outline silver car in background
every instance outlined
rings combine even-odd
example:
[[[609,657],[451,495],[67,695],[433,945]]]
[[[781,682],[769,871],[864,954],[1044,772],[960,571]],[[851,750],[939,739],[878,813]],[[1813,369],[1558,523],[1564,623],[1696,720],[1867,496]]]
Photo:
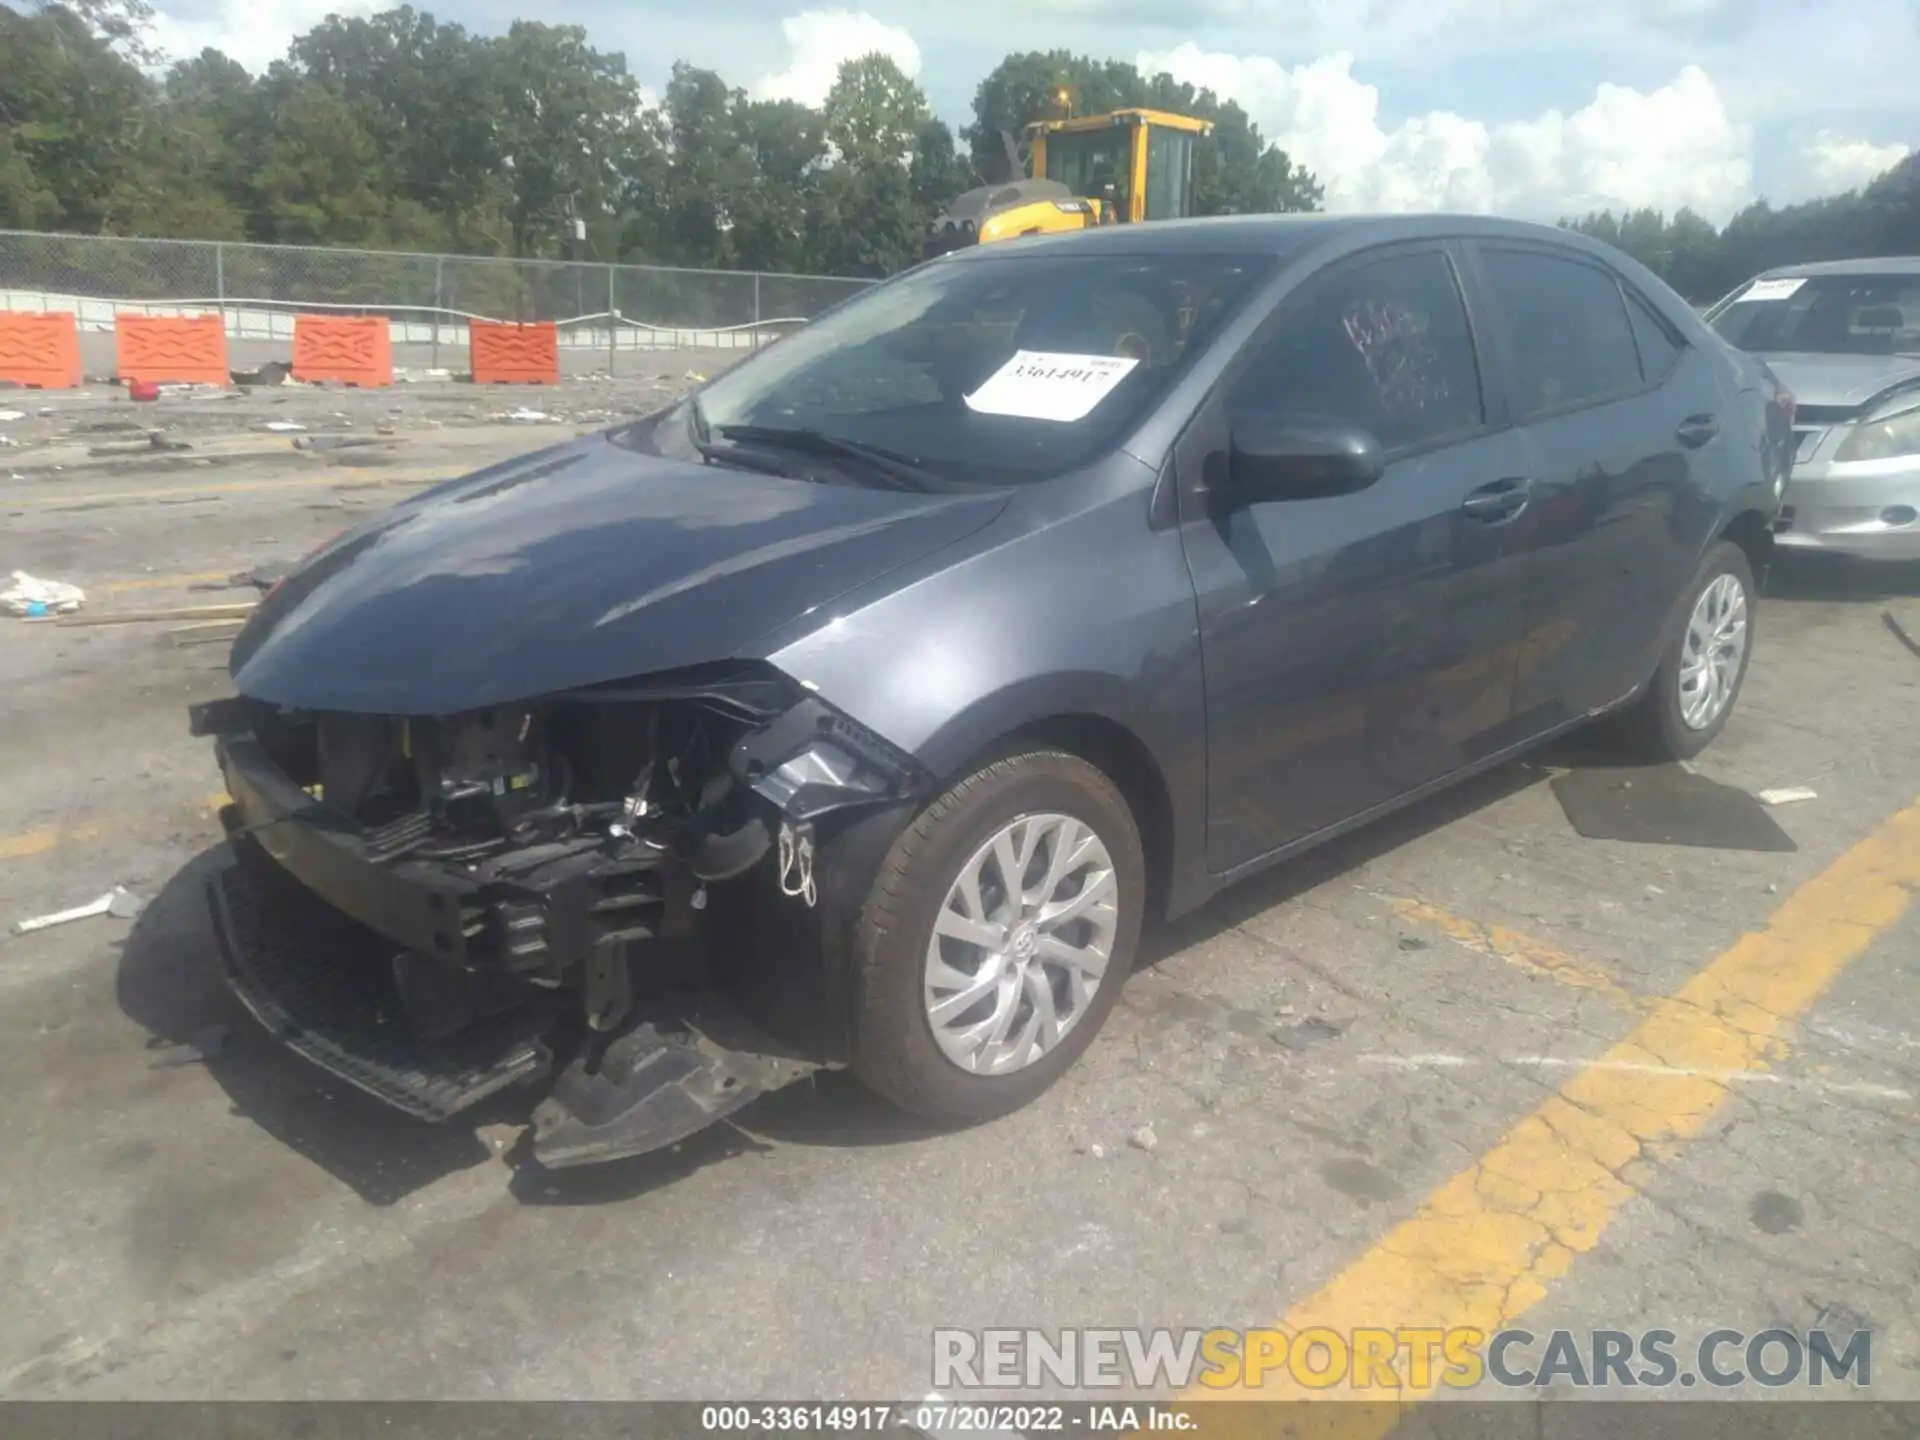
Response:
[[[1775,535],[1777,545],[1882,560],[1920,560],[1920,256],[1805,264],[1766,271],[1708,310],[1705,318],[1726,341],[1761,357],[1795,398],[1796,460]]]

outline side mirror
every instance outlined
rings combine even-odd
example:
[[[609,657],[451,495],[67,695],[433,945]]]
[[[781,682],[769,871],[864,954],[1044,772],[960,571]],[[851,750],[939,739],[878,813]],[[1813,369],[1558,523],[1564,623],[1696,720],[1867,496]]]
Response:
[[[1233,499],[1244,502],[1321,498],[1358,492],[1376,483],[1385,471],[1380,443],[1370,431],[1347,422],[1300,415],[1262,414],[1245,417],[1233,426],[1228,484]]]

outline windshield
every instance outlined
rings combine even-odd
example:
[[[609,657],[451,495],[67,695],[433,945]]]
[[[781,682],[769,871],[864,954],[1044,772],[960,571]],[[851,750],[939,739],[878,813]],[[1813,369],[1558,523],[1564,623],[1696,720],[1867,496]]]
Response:
[[[1920,354],[1920,274],[1897,275],[1825,275],[1756,280],[1715,314],[1709,323],[1725,340],[1746,351],[1868,355]]]
[[[1270,257],[1083,255],[1011,255],[927,266],[875,288],[756,356],[701,390],[697,400],[708,434],[724,441],[742,426],[804,432],[885,450],[945,480],[998,485],[1048,478],[1092,461],[1123,439],[1122,431],[1159,398],[1273,264]]]

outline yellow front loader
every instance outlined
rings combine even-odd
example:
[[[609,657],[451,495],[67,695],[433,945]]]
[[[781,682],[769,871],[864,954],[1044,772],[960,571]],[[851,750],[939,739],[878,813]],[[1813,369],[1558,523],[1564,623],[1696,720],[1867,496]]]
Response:
[[[1034,122],[1026,127],[1027,157],[1023,160],[1010,135],[1005,135],[1010,180],[963,193],[934,223],[924,246],[927,259],[970,245],[1109,224],[1180,218],[1191,215],[1195,143],[1213,130],[1210,122],[1168,112],[1127,109],[1100,115]]]

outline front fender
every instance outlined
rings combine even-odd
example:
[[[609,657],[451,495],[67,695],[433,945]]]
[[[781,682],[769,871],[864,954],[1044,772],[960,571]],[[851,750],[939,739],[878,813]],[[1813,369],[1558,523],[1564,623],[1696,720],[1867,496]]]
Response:
[[[1195,599],[1179,533],[1149,528],[1144,486],[1056,519],[1010,527],[1000,540],[876,596],[856,598],[839,614],[822,614],[812,630],[783,640],[764,657],[824,700],[915,758],[938,781],[948,781],[996,741],[1045,721],[1056,735],[1072,736],[1075,717],[1126,732],[1151,761],[1169,797],[1174,893],[1188,860],[1202,856],[1206,766],[1205,717]]]

